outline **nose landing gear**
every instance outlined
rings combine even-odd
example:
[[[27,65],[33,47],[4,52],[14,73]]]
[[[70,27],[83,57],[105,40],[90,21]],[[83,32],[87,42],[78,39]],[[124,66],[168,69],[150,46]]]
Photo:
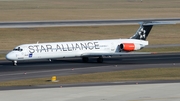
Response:
[[[48,59],[49,62],[52,62],[52,59]]]
[[[12,61],[14,66],[17,66],[17,61]]]

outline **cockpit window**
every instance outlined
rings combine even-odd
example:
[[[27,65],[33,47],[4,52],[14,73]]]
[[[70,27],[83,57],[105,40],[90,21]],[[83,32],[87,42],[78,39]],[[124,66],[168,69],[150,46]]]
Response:
[[[14,50],[13,48],[13,51],[17,51],[19,50],[15,48]]]
[[[22,50],[19,46],[18,48],[13,49],[13,51],[23,51],[23,48]]]

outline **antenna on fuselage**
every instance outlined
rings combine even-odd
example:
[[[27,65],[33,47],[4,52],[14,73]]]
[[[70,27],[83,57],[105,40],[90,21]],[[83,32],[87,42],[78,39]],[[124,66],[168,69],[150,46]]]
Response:
[[[39,41],[37,41],[37,44],[39,44]]]

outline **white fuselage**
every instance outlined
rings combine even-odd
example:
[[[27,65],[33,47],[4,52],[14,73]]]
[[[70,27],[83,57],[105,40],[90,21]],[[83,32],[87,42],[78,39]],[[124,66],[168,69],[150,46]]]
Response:
[[[81,41],[63,42],[44,43],[30,44],[25,44],[17,46],[13,51],[9,52],[6,56],[7,59],[10,60],[14,61],[21,60],[40,59],[51,59],[56,58],[75,57],[81,57],[84,55],[82,54],[91,53],[107,53],[111,54],[120,52],[119,49],[120,46],[119,45],[123,43],[129,43],[138,44],[140,47],[141,45],[140,49],[146,46],[147,44],[148,46],[148,41],[132,39],[114,39],[110,40],[97,40]],[[140,50],[139,49],[135,49],[138,50]]]

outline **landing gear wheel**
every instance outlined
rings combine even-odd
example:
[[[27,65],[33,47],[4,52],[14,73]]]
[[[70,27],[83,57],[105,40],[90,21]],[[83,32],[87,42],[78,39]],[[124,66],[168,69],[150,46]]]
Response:
[[[17,61],[13,61],[13,65],[16,66],[17,66]]]
[[[103,63],[103,59],[104,58],[100,57],[98,58],[97,59],[98,64],[99,63]]]
[[[87,63],[89,60],[89,58],[87,57],[82,57],[82,61],[85,63]]]
[[[49,62],[52,62],[52,59],[48,59]]]

